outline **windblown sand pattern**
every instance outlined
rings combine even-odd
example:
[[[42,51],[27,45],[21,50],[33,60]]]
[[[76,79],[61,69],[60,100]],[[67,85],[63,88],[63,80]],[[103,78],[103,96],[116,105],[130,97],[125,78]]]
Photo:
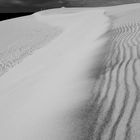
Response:
[[[108,56],[105,63],[106,69],[107,69],[105,73],[100,75],[99,81],[101,81],[97,85],[96,90],[92,90],[97,92],[96,96],[90,105],[88,105],[92,107],[87,107],[86,114],[89,121],[85,126],[88,126],[88,131],[86,137],[89,140],[139,140],[140,137],[139,132],[140,128],[139,123],[140,125],[139,118],[139,111],[140,107],[139,103],[140,97],[140,32],[139,11],[133,11],[127,15],[122,16],[121,19],[114,20],[114,23],[110,32],[111,34],[110,43],[109,47],[111,48]]]
[[[110,38],[106,44],[108,46],[103,46],[103,48],[109,48],[107,53],[104,60],[103,62],[99,63],[101,66],[97,65],[97,69],[94,75],[90,80],[95,80],[92,91],[93,98],[91,98],[77,111],[73,122],[69,122],[79,130],[74,130],[75,135],[74,139],[68,137],[67,140],[140,140],[140,121],[139,123],[140,114],[139,112],[140,106],[139,102],[140,98],[140,18],[139,16],[140,10],[131,10],[123,14],[113,15],[112,27],[107,33]],[[25,58],[30,55],[36,50],[42,47],[41,43],[51,40],[60,34],[61,32],[58,28],[52,32],[48,33],[47,31],[32,32],[28,37],[26,36],[20,40],[16,41],[12,44],[5,50],[0,52],[0,75],[2,75],[18,63],[19,63]],[[46,135],[47,131],[43,129],[44,135]],[[57,85],[50,85],[54,88]],[[52,100],[53,104],[55,104],[55,100]],[[60,139],[55,137],[55,138],[50,140]],[[63,137],[64,134],[59,134]],[[76,122],[75,125],[71,123]],[[54,130],[51,132],[54,134]],[[47,96],[50,94],[48,92]],[[34,132],[33,136],[36,134]],[[41,104],[42,100],[39,103]],[[44,108],[46,109],[46,105]]]
[[[9,45],[4,47],[5,49],[0,51],[0,76],[1,76],[11,68],[15,66],[17,64],[21,62],[22,62],[23,59],[32,54],[33,54],[34,51],[43,47],[44,47],[46,43],[46,45],[55,38],[62,33],[62,30],[60,28],[56,27],[52,28],[53,27],[49,27],[47,31],[45,28],[38,28],[38,29],[26,32],[26,34],[22,36],[24,37],[18,39],[18,37],[17,36],[17,40],[13,41],[13,43]]]

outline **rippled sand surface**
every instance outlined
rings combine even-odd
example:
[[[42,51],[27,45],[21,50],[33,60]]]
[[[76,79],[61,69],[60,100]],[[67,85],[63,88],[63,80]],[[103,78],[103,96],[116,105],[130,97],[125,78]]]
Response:
[[[139,50],[140,34],[140,4],[131,4],[127,5],[101,8],[65,8],[46,11],[36,13],[30,16],[0,22],[0,34],[1,38],[0,47],[0,133],[0,139],[5,140],[139,140],[139,107],[140,85],[139,76],[140,78],[139,68],[140,48]]]

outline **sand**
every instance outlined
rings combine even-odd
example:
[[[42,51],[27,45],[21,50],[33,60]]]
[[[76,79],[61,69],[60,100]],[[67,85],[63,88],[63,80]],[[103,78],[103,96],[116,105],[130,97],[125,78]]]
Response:
[[[139,140],[139,127],[138,123],[139,113],[135,109],[139,107],[137,100],[139,96],[139,77],[140,75],[138,71],[139,65],[137,64],[139,59],[139,32],[140,28],[139,19],[140,4],[129,4],[120,6],[95,8],[62,8],[38,12],[30,16],[5,21],[0,23],[1,36],[3,36],[0,46],[0,106],[0,139],[5,140],[90,140],[92,139],[103,140],[116,138],[117,140],[121,140],[129,138],[135,140]],[[104,81],[104,86],[101,85]],[[100,91],[101,86],[102,92]]]

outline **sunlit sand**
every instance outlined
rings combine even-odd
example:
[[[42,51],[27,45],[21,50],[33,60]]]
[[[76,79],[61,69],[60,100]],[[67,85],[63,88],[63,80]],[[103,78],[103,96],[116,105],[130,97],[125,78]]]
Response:
[[[122,87],[118,88],[123,94],[116,96],[116,100],[113,100],[115,88],[115,84],[117,72],[112,70],[115,76],[112,79],[110,86],[112,88],[108,94],[106,102],[104,103],[101,111],[98,109],[100,104],[106,93],[107,85],[104,86],[102,93],[98,98],[100,85],[104,76],[107,76],[107,84],[108,82],[110,69],[118,63],[119,66],[123,58],[123,51],[113,51],[115,45],[122,46],[122,48],[128,46],[136,46],[132,49],[132,60],[140,58],[136,48],[140,40],[138,37],[140,26],[140,14],[140,4],[132,4],[122,6],[94,8],[62,8],[38,12],[30,16],[0,22],[0,35],[3,36],[0,45],[0,120],[0,139],[5,140],[92,140],[90,139],[105,140],[112,136],[108,133],[111,132],[111,128],[117,119],[118,113],[121,107],[123,98],[125,94],[124,89],[126,89],[125,82],[121,81]],[[111,105],[113,106],[112,100],[117,104],[114,117],[109,116],[112,121],[108,130],[105,134],[103,129],[99,128],[102,126],[108,127],[104,123],[106,116],[108,117],[107,111]],[[125,130],[123,122],[127,124],[129,111],[126,111],[126,113],[121,124],[123,130],[117,133],[116,130],[112,129],[117,139],[118,140],[122,140],[128,128]],[[134,124],[139,120],[138,112],[133,123],[129,124],[135,132],[132,137],[133,140],[138,140],[138,133],[139,125]],[[138,78],[136,81],[134,73],[134,78],[129,78],[133,90],[139,92],[137,84]],[[138,98],[135,94],[130,94],[131,98],[128,108],[134,108],[135,97]],[[126,50],[126,54],[124,59],[128,60],[131,53],[128,48]],[[121,74],[120,79],[125,76],[121,70],[117,73]],[[95,116],[98,111],[101,112],[101,116],[97,116],[99,120]],[[92,137],[89,131],[92,127],[93,132]],[[117,55],[121,54],[120,58],[117,62]],[[138,72],[135,72],[135,68],[133,68],[135,74],[138,73],[137,78],[140,76]],[[92,106],[90,114],[88,111]],[[95,121],[100,123],[95,125]]]

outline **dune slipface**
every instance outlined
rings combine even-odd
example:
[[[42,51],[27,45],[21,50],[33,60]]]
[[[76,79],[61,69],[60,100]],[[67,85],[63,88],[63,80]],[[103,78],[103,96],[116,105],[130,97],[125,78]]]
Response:
[[[1,113],[0,120],[0,138],[4,140],[12,139],[15,140],[32,140],[30,139],[39,140],[47,140],[45,139],[54,140],[60,139],[65,140],[78,139],[81,134],[81,128],[83,124],[77,115],[81,106],[83,106],[92,95],[91,91],[94,83],[95,86],[95,80],[91,80],[93,76],[92,72],[96,67],[92,66],[96,61],[96,56],[100,55],[99,50],[101,50],[101,46],[106,42],[107,37],[100,38],[107,30],[110,27],[109,18],[104,15],[104,10],[98,10],[90,9],[88,10],[66,15],[61,14],[47,15],[33,15],[29,17],[7,21],[1,24],[1,29],[5,30],[9,24],[13,27],[7,30],[7,41],[3,40],[2,45],[9,46],[5,48],[1,47],[1,57],[0,100],[0,109]],[[8,32],[12,32],[15,28],[15,36],[11,36]],[[96,65],[100,65],[97,62]]]
[[[9,41],[4,41],[0,44],[7,47],[1,47],[0,59],[1,63],[0,92],[0,139],[7,140],[79,140],[139,140],[139,98],[140,94],[139,69],[139,60],[140,56],[139,51],[139,35],[140,27],[139,18],[140,5],[139,4],[102,8],[69,8],[57,9],[51,12],[40,12],[28,17],[5,22],[0,24],[0,30],[5,29],[10,23],[14,28],[8,29],[6,35],[13,30],[17,31],[11,40],[9,33]],[[19,33],[17,26],[21,28]]]

